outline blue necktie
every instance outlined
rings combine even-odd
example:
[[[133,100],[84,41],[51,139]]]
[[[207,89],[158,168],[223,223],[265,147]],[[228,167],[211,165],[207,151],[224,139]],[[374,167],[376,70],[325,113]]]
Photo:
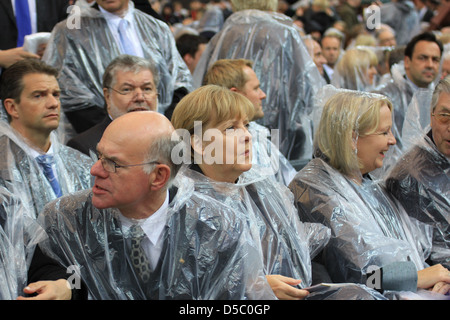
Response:
[[[53,156],[49,155],[43,155],[36,157],[37,162],[40,164],[43,169],[44,174],[52,187],[57,197],[58,197],[62,196],[62,192],[60,186],[56,177],[54,174],[52,167],[53,161]]]
[[[18,30],[17,47],[23,46],[25,36],[31,34],[32,29],[31,28],[31,22],[29,8],[28,4],[28,0],[15,0],[16,25]]]
[[[125,53],[131,55],[136,55],[135,51],[134,50],[133,45],[126,32],[127,28],[128,21],[124,19],[121,19],[118,30],[120,39],[124,52]]]

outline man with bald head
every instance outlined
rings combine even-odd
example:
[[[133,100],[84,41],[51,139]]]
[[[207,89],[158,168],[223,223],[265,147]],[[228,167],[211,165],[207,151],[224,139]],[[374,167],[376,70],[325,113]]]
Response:
[[[261,280],[261,288],[267,288],[267,294],[271,297],[271,289],[265,281],[262,268],[255,269],[258,264],[242,257],[251,255],[244,238],[246,225],[225,209],[220,209],[216,200],[195,192],[186,177],[174,179],[181,165],[172,161],[172,151],[180,142],[169,120],[161,114],[153,111],[136,111],[119,116],[107,127],[96,149],[97,157],[90,173],[95,177],[93,188],[60,199],[48,205],[39,217],[48,235],[48,240],[41,245],[44,251],[54,257],[64,266],[80,266],[81,278],[87,285],[91,299],[247,299],[246,285]],[[243,281],[229,280],[237,276]]]

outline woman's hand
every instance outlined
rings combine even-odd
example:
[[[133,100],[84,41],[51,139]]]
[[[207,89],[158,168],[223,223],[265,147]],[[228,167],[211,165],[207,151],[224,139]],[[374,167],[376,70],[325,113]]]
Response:
[[[293,287],[294,286],[300,284],[301,280],[294,279],[289,277],[287,277],[280,275],[266,275],[267,280],[273,291],[278,299],[283,300],[300,300],[305,298],[309,293],[308,291],[300,289]]]

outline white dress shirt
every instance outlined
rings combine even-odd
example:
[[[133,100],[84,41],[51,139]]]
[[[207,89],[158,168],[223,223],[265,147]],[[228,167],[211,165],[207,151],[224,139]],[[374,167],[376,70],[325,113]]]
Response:
[[[141,226],[146,236],[142,241],[141,245],[148,257],[153,271],[156,267],[164,244],[163,242],[164,236],[164,230],[167,220],[167,216],[169,201],[169,194],[167,190],[165,201],[162,206],[154,213],[149,217],[145,219],[131,219],[120,214],[119,217],[122,224],[122,230],[124,234],[128,234],[128,230],[132,225],[137,224]]]
[[[36,0],[28,0],[28,4],[30,13],[31,27],[31,31],[32,33],[36,33],[37,31],[37,23],[36,4]],[[15,0],[11,0],[14,14],[15,14]]]
[[[144,57],[142,47],[138,38],[134,21],[134,17],[133,15],[134,9],[134,5],[132,1],[129,1],[129,6],[128,10],[123,18],[117,15],[111,13],[105,10],[99,6],[99,8],[107,22],[108,26],[116,41],[120,48],[122,47],[118,31],[120,20],[124,19],[128,21],[127,30],[127,36],[133,44],[134,51],[137,56]]]

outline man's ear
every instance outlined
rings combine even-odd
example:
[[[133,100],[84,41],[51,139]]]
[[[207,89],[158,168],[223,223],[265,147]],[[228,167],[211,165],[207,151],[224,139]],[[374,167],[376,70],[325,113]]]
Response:
[[[8,98],[3,101],[3,103],[6,110],[6,111],[12,119],[17,119],[19,118],[19,114],[17,109],[17,105],[13,98]]]
[[[405,56],[404,59],[404,66],[405,70],[408,70],[410,65],[411,59],[407,56]]]
[[[159,190],[165,187],[169,179],[170,179],[171,171],[169,166],[165,164],[157,164],[155,169],[151,172],[150,177],[150,189],[156,191],[154,190]]]
[[[231,86],[230,91],[235,92],[239,92],[239,91],[236,87],[232,87]]]

